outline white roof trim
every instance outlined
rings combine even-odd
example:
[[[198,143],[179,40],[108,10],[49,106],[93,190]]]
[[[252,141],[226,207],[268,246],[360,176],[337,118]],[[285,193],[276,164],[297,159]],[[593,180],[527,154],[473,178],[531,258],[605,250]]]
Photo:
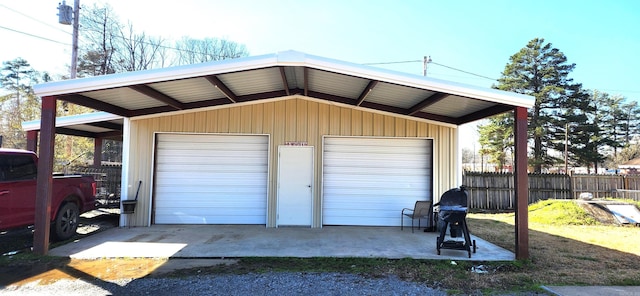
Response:
[[[99,76],[78,79],[53,82],[35,85],[34,88],[35,93],[41,97],[48,96],[113,88],[139,84],[150,83],[172,80],[240,71],[273,66],[276,61],[276,55],[267,55],[225,60],[196,64],[140,71],[121,73]]]
[[[94,112],[92,113],[87,113],[83,114],[60,117],[56,117],[56,127],[62,127],[89,123],[109,121],[114,120],[121,119],[124,117],[105,112]],[[41,120],[34,120],[21,123],[24,131],[40,130],[41,124]]]
[[[535,100],[532,96],[492,89],[479,87],[389,70],[325,58],[294,51],[285,51],[273,54],[209,62],[205,63],[158,69],[123,73],[40,84],[34,86],[35,93],[40,96],[49,96],[81,92],[139,84],[150,83],[201,76],[219,74],[277,66],[303,66],[395,84],[429,90],[516,106],[529,108],[533,107]]]

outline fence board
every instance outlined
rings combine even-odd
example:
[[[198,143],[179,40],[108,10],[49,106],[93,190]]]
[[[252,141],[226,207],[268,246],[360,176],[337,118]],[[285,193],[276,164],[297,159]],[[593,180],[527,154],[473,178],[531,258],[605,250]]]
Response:
[[[540,200],[553,199],[578,199],[581,193],[587,192],[592,193],[594,198],[625,198],[640,200],[640,176],[632,175],[579,175],[551,174],[528,174],[529,181],[528,200],[530,204]],[[463,185],[467,187],[469,195],[469,207],[473,209],[500,210],[511,210],[515,208],[514,178],[512,173],[465,172],[463,176]]]

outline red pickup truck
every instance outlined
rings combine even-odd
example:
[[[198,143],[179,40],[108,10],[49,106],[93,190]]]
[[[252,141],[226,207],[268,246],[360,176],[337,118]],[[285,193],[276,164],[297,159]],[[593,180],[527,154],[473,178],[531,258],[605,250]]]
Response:
[[[6,230],[28,226],[35,224],[35,216],[37,173],[37,155],[33,152],[24,150],[0,148],[0,230]],[[53,176],[51,207],[51,235],[53,239],[65,240],[75,235],[80,214],[95,209],[96,203],[96,183],[92,177],[76,176]]]

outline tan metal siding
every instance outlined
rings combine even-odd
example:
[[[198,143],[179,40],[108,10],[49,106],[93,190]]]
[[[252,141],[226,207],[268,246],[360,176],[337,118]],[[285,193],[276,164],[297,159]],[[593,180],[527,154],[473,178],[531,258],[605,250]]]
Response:
[[[152,167],[153,136],[155,132],[231,133],[270,134],[269,197],[267,203],[267,227],[275,226],[277,186],[277,147],[288,141],[306,142],[311,146],[316,147],[315,162],[314,218],[313,227],[321,226],[321,214],[322,204],[321,195],[322,155],[320,146],[324,135],[354,136],[415,137],[434,138],[434,166],[433,195],[437,198],[445,191],[456,186],[457,164],[455,149],[457,144],[456,134],[454,128],[350,108],[299,98],[293,98],[285,100],[187,113],[152,118],[131,120],[131,163],[129,167],[129,184],[137,184],[138,179],[143,181],[136,213],[131,215],[130,226],[146,226],[149,219]],[[135,197],[135,186],[130,186],[128,196]]]
[[[321,106],[327,107],[326,105],[311,101],[307,102],[307,103],[307,133],[308,145],[315,147],[314,158],[314,178],[313,189],[314,197],[312,206],[314,213],[313,212],[312,226],[315,227],[321,223],[320,210],[322,206],[320,197],[321,189],[321,178],[318,178],[322,172],[318,168],[322,160],[322,154],[320,150],[320,143],[321,135],[325,133],[320,124],[321,120]]]
[[[373,136],[374,134],[373,117],[373,113],[366,112],[362,112],[362,136]]]
[[[373,116],[373,136],[384,136],[384,116],[380,114],[374,113]]]
[[[396,137],[405,137],[407,132],[406,127],[406,120],[402,118],[396,118],[395,121],[395,132],[393,136]]]
[[[130,158],[128,186],[122,194],[122,200],[133,200],[136,195],[137,186],[139,179],[143,182],[140,188],[138,199],[134,214],[127,214],[125,218],[125,224],[133,226],[144,226],[148,224],[150,213],[149,209],[150,203],[149,197],[151,193],[150,189],[151,179],[151,171],[150,169],[152,160],[151,153],[147,153],[153,145],[153,128],[159,126],[159,121],[151,121],[144,125],[140,126],[132,124],[130,131],[130,144],[131,146],[129,160]],[[135,153],[142,148],[145,153]]]

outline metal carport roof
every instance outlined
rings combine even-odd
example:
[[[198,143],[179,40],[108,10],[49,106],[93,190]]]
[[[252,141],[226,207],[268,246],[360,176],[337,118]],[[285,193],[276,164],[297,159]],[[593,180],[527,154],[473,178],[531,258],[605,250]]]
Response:
[[[65,116],[56,118],[56,134],[60,134],[93,138],[97,138],[118,140],[122,140],[122,136],[124,117],[104,112],[94,112],[84,114]],[[27,132],[34,131],[40,131],[41,120],[22,122],[22,129]]]
[[[39,84],[34,87],[36,94],[43,97],[48,96],[125,117],[132,117],[166,112],[250,102],[256,100],[295,95],[302,95],[352,106],[445,123],[459,125],[511,110],[515,107],[532,107],[534,101],[533,97],[493,89],[483,88],[335,60],[320,57],[294,51],[286,51],[274,54],[158,69]]]

